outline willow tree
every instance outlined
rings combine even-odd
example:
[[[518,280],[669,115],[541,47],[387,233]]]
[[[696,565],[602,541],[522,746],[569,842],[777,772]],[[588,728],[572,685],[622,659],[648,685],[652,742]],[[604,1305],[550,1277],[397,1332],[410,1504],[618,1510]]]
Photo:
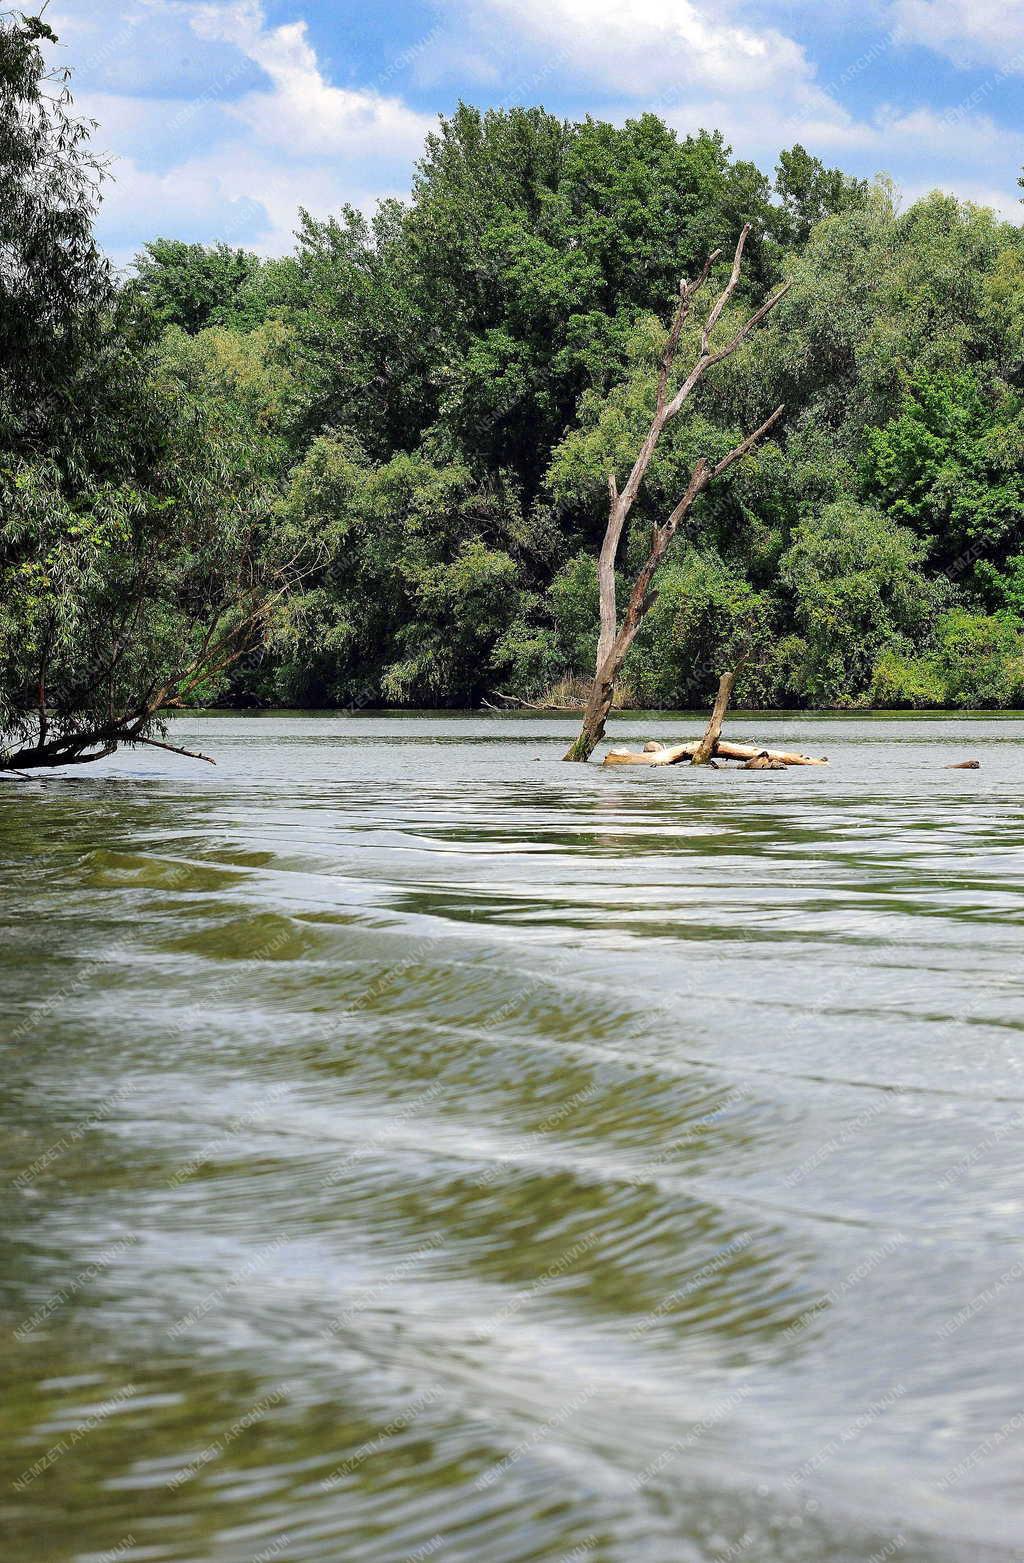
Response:
[[[654,578],[679,528],[702,493],[769,434],[784,413],[782,405],[715,464],[700,457],[677,505],[660,525],[653,527],[647,557],[634,578],[620,623],[617,601],[616,564],[623,532],[663,433],[678,415],[710,369],[732,356],[782,299],[790,284],[784,284],[717,347],[714,338],[719,323],[739,284],[745,246],[750,230],[748,223],[739,236],[728,281],[710,307],[702,325],[695,360],[679,384],[675,368],[682,336],[696,297],[704,287],[720,251],[711,252],[695,280],[680,282],[679,297],[661,359],[653,417],[629,476],[620,491],[614,471],[608,473],[609,515],[598,564],[600,626],[595,675],[579,735],[563,758],[570,761],[587,761],[602,737],[623,662],[657,594],[653,586]]]
[[[89,150],[90,123],[74,117],[66,69],[48,67],[44,50],[57,39],[41,18],[0,11],[0,772],[78,764],[110,754],[120,743],[160,745],[167,713],[209,696],[246,651],[261,640],[295,566],[269,538],[275,492],[259,440],[222,393],[212,406],[198,374],[135,338],[93,233],[104,164]]]

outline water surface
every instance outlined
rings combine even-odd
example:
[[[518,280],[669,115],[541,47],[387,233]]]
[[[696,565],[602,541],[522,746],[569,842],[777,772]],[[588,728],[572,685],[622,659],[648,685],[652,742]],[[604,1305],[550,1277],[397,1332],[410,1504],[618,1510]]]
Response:
[[[217,769],[145,749],[35,783],[0,782],[4,1092],[0,1107],[2,1555],[16,1563],[270,1563],[448,1563],[868,1563],[1012,1563],[1024,1554],[1024,1333],[1021,1329],[1024,1087],[1024,719],[735,719],[728,734],[829,754],[830,767],[781,773],[581,768],[558,763],[572,724],[533,717],[182,718],[173,735],[217,755]],[[686,738],[700,723],[617,717],[612,742]],[[976,755],[980,772],[943,769]]]

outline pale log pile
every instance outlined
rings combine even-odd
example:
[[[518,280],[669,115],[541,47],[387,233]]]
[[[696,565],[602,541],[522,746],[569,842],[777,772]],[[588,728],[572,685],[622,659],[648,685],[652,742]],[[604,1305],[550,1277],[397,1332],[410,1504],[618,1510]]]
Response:
[[[652,740],[645,743],[640,752],[622,748],[610,750],[605,756],[603,765],[625,765],[667,766],[686,762],[696,765],[708,764],[714,766],[719,759],[741,761],[741,768],[754,770],[785,769],[791,766],[814,766],[828,763],[826,758],[815,758],[793,752],[773,750],[721,740],[720,734],[739,667],[721,675],[718,692],[710,719],[702,737],[669,747]]]
[[[780,769],[795,766],[813,766],[827,764],[827,758],[816,758],[793,752],[772,750],[720,740],[715,745],[710,763],[720,760],[743,761],[742,769]],[[636,764],[654,766],[666,766],[687,762],[692,763],[701,743],[701,739],[694,739],[671,747],[645,745],[644,750],[637,752],[622,748],[610,750],[604,757],[603,765]]]

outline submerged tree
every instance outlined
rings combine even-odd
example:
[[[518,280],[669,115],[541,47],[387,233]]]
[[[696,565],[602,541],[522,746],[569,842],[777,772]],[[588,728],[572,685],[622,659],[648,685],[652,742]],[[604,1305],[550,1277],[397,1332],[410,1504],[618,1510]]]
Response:
[[[679,300],[661,358],[654,416],[625,486],[619,491],[614,473],[608,472],[609,516],[599,560],[600,628],[594,679],[579,735],[563,758],[569,761],[587,761],[603,735],[614,694],[615,682],[644,618],[657,597],[652,581],[676,533],[702,493],[754,447],[776,426],[784,411],[782,405],[714,465],[702,456],[696,463],[682,497],[662,524],[652,529],[648,555],[634,579],[620,625],[617,606],[616,563],[623,531],[662,436],[710,368],[731,357],[788,291],[788,283],[776,290],[719,348],[712,345],[714,332],[739,283],[749,225],[743,227],[736,247],[730,277],[708,313],[701,330],[696,361],[676,390],[669,391],[681,337],[695,297],[705,284],[719,252],[712,251],[695,281],[680,283]]]

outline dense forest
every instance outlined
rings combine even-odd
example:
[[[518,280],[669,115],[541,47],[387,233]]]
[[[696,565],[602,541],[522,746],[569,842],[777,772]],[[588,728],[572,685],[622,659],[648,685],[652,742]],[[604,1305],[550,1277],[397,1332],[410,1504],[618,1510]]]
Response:
[[[660,445],[622,551],[625,574],[702,454],[715,459],[782,402],[784,421],[698,505],[657,578],[658,596],[627,659],[623,700],[646,707],[704,706],[740,644],[752,653],[736,689],[740,704],[773,707],[1012,707],[1024,704],[1024,233],[985,210],[937,193],[903,209],[888,183],[854,180],[793,146],[769,177],[706,129],[681,138],[652,113],[622,125],[564,121],[538,107],[481,112],[464,104],[428,138],[407,202],[384,201],[371,219],[350,208],[324,220],[299,212],[294,254],[271,260],[235,248],[154,238],[125,278],[112,273],[92,234],[105,175],[60,73],[48,68],[46,23],[9,18],[0,34],[0,729],[44,743],[106,732],[131,717],[139,734],[166,705],[473,706],[497,691],[535,701],[577,697],[593,670],[598,627],[596,561],[607,513],[608,474],[628,472],[649,419],[672,300],[714,247],[728,260],[742,225],[753,225],[741,287],[729,309],[744,317],[785,277],[792,286],[763,329],[710,376]]]

